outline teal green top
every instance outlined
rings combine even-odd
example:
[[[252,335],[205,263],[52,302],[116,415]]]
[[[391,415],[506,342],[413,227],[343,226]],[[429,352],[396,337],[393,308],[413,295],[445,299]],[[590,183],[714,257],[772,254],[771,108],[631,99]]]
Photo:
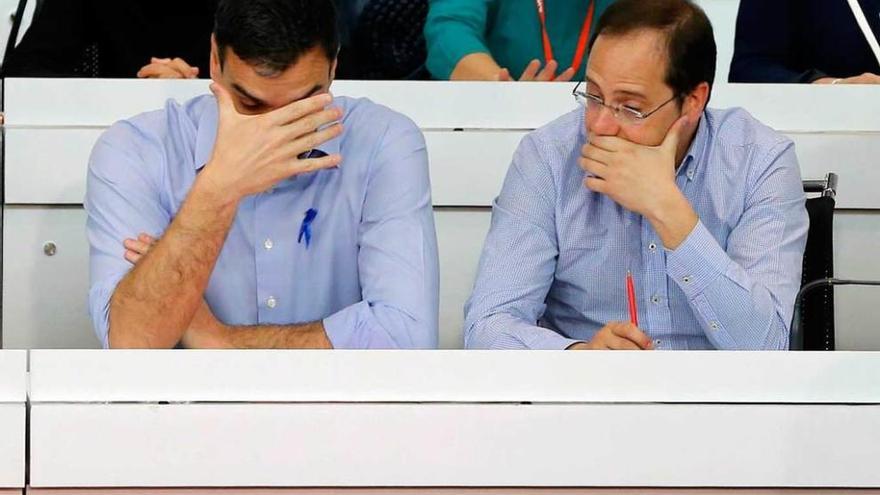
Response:
[[[431,0],[425,30],[428,51],[427,68],[436,79],[448,79],[456,65],[464,56],[474,53],[489,53],[501,67],[508,69],[514,78],[518,78],[530,61],[534,59],[544,60],[541,27],[535,0]],[[559,73],[568,68],[572,62],[580,32],[588,11],[589,0],[545,0],[547,30],[552,44],[554,55],[560,67]],[[601,15],[614,0],[596,0],[596,8],[591,29],[591,36]],[[583,78],[586,62],[586,57],[574,78]]]

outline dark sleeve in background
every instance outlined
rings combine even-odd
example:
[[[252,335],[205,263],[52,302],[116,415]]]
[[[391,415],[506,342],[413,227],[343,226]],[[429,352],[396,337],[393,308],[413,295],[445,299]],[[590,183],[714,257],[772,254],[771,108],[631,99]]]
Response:
[[[799,46],[797,34],[804,17],[800,14],[805,8],[805,0],[741,0],[736,23],[736,34],[734,46],[734,53],[729,75],[729,83],[810,83],[827,75],[816,68],[798,68],[799,52],[803,47]]]
[[[11,53],[9,60],[4,61],[3,70],[4,77],[56,77],[75,76],[75,70],[81,62],[85,48],[95,41],[90,37],[93,32],[87,25],[88,19],[85,0],[45,0],[36,14],[20,43]]]
[[[847,0],[741,0],[737,22],[734,54],[729,77],[730,82],[777,83],[811,83],[822,77],[846,78],[868,73],[880,74],[880,66],[856,20]],[[880,31],[880,0],[858,0],[876,34]]]

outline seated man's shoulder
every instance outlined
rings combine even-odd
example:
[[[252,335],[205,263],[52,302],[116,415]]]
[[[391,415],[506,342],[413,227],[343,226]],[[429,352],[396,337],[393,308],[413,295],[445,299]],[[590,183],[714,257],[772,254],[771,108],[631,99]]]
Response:
[[[367,98],[356,98],[340,96],[333,100],[343,109],[343,123],[350,137],[359,142],[372,142],[379,146],[382,140],[392,139],[400,135],[412,134],[422,139],[422,134],[419,128],[413,120],[405,115],[373,101]]]
[[[113,166],[127,160],[101,160],[108,154],[129,159],[145,166],[160,166],[166,156],[183,156],[187,153],[191,153],[194,146],[200,120],[206,111],[216,111],[214,100],[210,95],[203,95],[182,103],[169,99],[161,109],[149,111],[115,122],[100,136],[93,150],[89,168]]]
[[[580,148],[585,140],[584,114],[583,110],[579,109],[563,115],[539,128],[528,133],[520,143],[515,156],[514,163],[524,173],[528,175],[537,174],[543,175],[549,173],[555,176],[561,176],[572,171],[571,161],[577,159]]]
[[[711,109],[707,110],[706,115],[714,134],[715,144],[730,150],[739,149],[748,156],[740,158],[751,158],[748,163],[753,163],[762,159],[771,159],[793,144],[792,141],[786,136],[761,122],[741,107],[721,110]]]

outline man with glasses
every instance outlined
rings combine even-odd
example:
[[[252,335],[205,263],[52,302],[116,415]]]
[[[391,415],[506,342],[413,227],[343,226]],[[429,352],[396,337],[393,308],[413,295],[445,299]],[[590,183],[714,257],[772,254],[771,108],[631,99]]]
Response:
[[[689,0],[619,0],[601,17],[590,51],[586,81],[575,88],[575,97],[585,106],[526,136],[516,152],[500,194],[494,203],[492,224],[482,256],[474,291],[466,306],[465,341],[468,348],[591,349],[786,349],[808,225],[797,159],[791,141],[763,125],[741,109],[723,110],[706,109],[715,74],[716,48],[711,25],[704,12]],[[628,316],[627,273],[634,274],[634,303],[637,319]]]

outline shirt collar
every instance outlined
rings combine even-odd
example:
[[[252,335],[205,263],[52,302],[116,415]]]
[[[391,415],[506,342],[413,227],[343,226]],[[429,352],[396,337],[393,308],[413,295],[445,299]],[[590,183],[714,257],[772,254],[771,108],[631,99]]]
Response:
[[[676,175],[685,175],[689,181],[693,181],[696,175],[699,171],[699,165],[704,161],[703,157],[708,148],[708,144],[710,137],[707,113],[704,111],[700,118],[697,130],[687,152],[678,169]]]
[[[203,112],[198,121],[198,125],[193,166],[197,171],[202,169],[210,159],[215,144],[218,122],[218,109],[215,98],[212,96],[206,98],[205,110]],[[317,149],[329,155],[339,153],[341,144],[341,135],[318,146]],[[340,101],[331,106],[342,108],[344,115],[346,108]]]

